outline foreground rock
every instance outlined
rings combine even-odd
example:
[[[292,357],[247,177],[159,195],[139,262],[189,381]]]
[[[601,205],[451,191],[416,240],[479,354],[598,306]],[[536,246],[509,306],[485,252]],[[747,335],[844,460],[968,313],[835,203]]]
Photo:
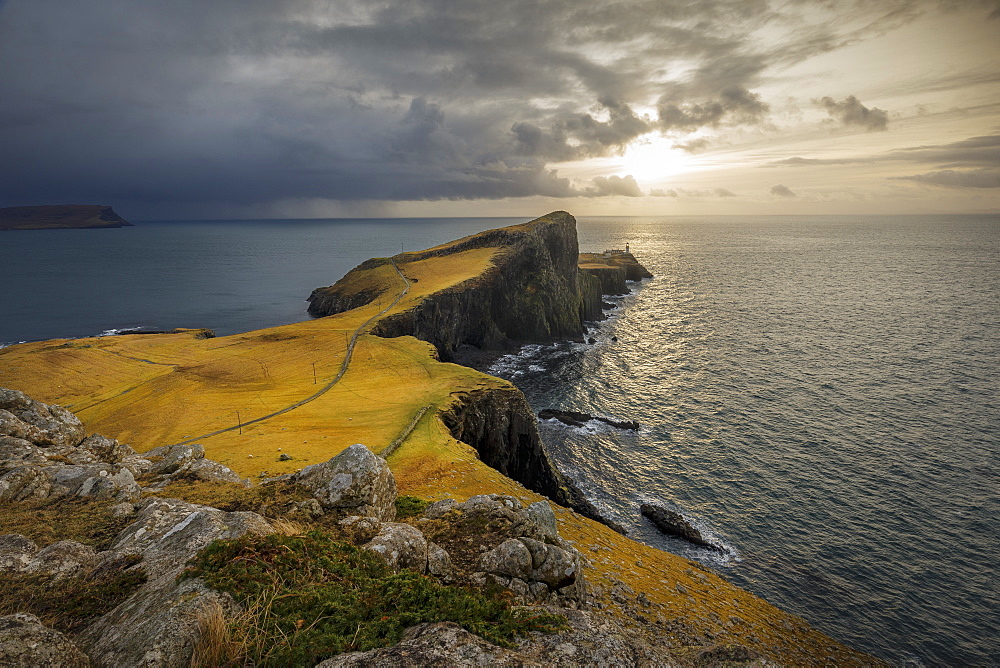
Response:
[[[30,398],[20,391],[0,388],[0,501],[17,501],[74,497],[131,502],[138,501],[143,490],[157,490],[178,479],[248,483],[222,464],[204,458],[204,448],[198,444],[164,446],[140,455],[130,446],[97,434],[86,437],[83,425],[75,415],[58,405],[48,405]]]
[[[646,517],[663,533],[683,539],[696,545],[721,551],[720,547],[709,542],[701,535],[700,531],[688,522],[683,516],[676,512],[660,506],[645,503],[640,506],[641,514]]]
[[[452,623],[420,624],[407,630],[402,641],[396,645],[367,652],[356,652],[339,655],[320,663],[317,668],[393,667],[456,666],[544,667],[551,666],[598,666],[614,668],[641,666],[676,666],[662,650],[651,646],[608,616],[596,613],[548,607],[547,611],[565,615],[569,629],[553,634],[536,634],[521,640],[512,648],[498,647]]]
[[[150,498],[140,502],[142,491],[156,491],[178,479],[244,483],[227,467],[205,458],[201,445],[167,445],[140,455],[129,446],[96,434],[85,438],[82,424],[70,411],[33,400],[16,390],[0,390],[0,502],[77,497],[120,502],[113,509],[118,516],[133,518],[102,553],[74,541],[62,540],[42,548],[24,536],[0,535],[0,572],[42,574],[56,587],[60,580],[106,568],[120,567],[144,571],[149,578],[130,597],[87,627],[76,640],[97,666],[187,666],[198,637],[198,617],[207,606],[217,605],[228,611],[235,607],[229,597],[209,589],[199,580],[176,581],[188,561],[213,540],[275,532],[271,524],[255,512],[230,512],[173,499]],[[52,648],[62,648],[58,633],[19,618],[9,622],[8,637],[50,638]],[[21,661],[22,649],[0,649],[0,665],[79,665],[71,651],[63,664],[42,654]]]
[[[326,462],[312,465],[290,477],[290,481],[309,489],[324,509],[345,516],[356,515],[372,517],[382,521],[392,521],[395,517],[395,502],[397,491],[395,480],[385,460],[371,452],[367,447],[361,444],[354,444]]]
[[[547,501],[532,504],[526,508],[515,497],[492,494],[475,496],[462,503],[447,499],[431,505],[424,513],[425,521],[447,522],[457,528],[459,536],[475,530],[474,549],[456,545],[460,553],[452,554],[455,570],[464,574],[470,583],[480,586],[495,584],[509,590],[520,600],[527,603],[554,603],[571,608],[585,607],[587,603],[587,588],[579,552],[559,536],[554,515]],[[448,534],[437,526],[436,531]]]
[[[609,425],[619,429],[630,430],[637,430],[641,427],[637,421],[620,421],[609,418],[594,416],[582,412],[554,409],[544,409],[538,413],[539,419],[547,420],[550,419],[555,419],[567,425],[577,427],[583,427],[587,421],[598,421]]]
[[[116,554],[137,554],[143,558],[138,566],[147,572],[149,580],[124,602],[89,626],[81,635],[79,642],[96,664],[104,666],[180,666],[188,664],[198,637],[198,617],[211,606],[218,605],[231,612],[235,606],[230,597],[209,589],[198,579],[176,580],[188,561],[213,540],[236,538],[248,533],[263,535],[275,532],[270,523],[258,514],[249,512],[229,512],[172,499],[152,499],[146,501],[139,507],[136,519],[115,538],[110,551]]]
[[[37,617],[23,612],[0,617],[0,665],[9,668],[86,668],[91,665],[88,657],[68,638],[64,634],[44,626]]]

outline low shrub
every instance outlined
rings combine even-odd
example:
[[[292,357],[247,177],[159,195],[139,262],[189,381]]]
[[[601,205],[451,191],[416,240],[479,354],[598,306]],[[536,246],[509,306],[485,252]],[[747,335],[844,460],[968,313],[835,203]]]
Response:
[[[452,621],[496,644],[509,645],[514,637],[533,631],[551,632],[562,627],[566,620],[556,615],[535,613],[511,605],[509,595],[501,590],[484,591],[442,585],[436,579],[408,571],[393,573],[378,555],[338,540],[322,530],[312,530],[302,535],[245,536],[237,539],[215,541],[200,553],[181,577],[200,577],[212,588],[229,593],[243,606],[244,613],[229,624],[230,665],[287,666],[312,666],[323,659],[345,651],[364,651],[397,643],[407,627],[420,623]]]
[[[420,515],[430,504],[430,502],[413,496],[401,495],[396,498],[395,505],[397,519],[404,519]]]

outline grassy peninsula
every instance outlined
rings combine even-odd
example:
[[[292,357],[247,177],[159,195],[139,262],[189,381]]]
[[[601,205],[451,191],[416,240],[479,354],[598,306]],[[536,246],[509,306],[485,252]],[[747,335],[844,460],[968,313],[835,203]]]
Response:
[[[92,205],[44,205],[0,208],[0,231],[5,230],[75,229],[116,228],[133,226],[117,214],[110,206]]]
[[[534,424],[534,416],[523,416],[519,391],[506,381],[440,359],[467,339],[484,333],[513,344],[519,333],[484,316],[459,333],[439,336],[432,343],[409,335],[386,337],[406,330],[425,332],[431,310],[439,316],[442,305],[460,304],[467,289],[481,295],[499,280],[517,281],[533,304],[540,303],[532,287],[552,278],[536,274],[513,277],[510,272],[529,270],[509,260],[515,240],[573,224],[572,265],[576,272],[575,220],[559,212],[504,231],[490,231],[424,251],[371,260],[346,276],[333,290],[342,311],[314,320],[214,339],[194,330],[156,335],[130,335],[26,343],[0,350],[0,385],[21,390],[42,401],[62,405],[78,415],[87,429],[127,442],[140,452],[177,443],[201,443],[207,456],[252,479],[294,472],[327,459],[357,442],[386,457],[401,494],[428,501],[450,498],[462,501],[479,494],[509,494],[527,505],[545,497],[483,462],[486,438],[470,426],[471,405],[499,395],[505,399],[483,415]],[[559,533],[583,554],[591,605],[651,638],[669,659],[703,666],[707,649],[739,646],[747,651],[731,655],[738,664],[764,660],[784,665],[877,665],[878,661],[830,639],[801,620],[736,587],[696,563],[635,542],[600,523],[562,506],[554,507]],[[188,489],[195,502],[231,502],[248,491],[224,486]],[[600,259],[588,255],[585,268],[599,271]],[[477,448],[455,435],[476,433]],[[580,296],[594,285],[581,278]],[[571,305],[579,314],[587,311],[581,301]],[[557,317],[544,326],[563,327]]]

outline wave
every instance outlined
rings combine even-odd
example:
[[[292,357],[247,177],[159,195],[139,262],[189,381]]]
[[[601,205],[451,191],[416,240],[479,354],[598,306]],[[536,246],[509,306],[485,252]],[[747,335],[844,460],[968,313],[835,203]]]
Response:
[[[142,332],[145,328],[142,326],[132,326],[134,327],[112,328],[103,331],[97,335],[98,337],[113,336],[129,333]]]

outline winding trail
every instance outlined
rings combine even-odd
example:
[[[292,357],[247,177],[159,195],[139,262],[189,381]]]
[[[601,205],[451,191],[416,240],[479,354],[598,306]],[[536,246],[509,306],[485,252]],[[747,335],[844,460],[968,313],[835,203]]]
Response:
[[[403,299],[408,293],[411,286],[410,282],[401,271],[393,258],[389,258],[394,268],[404,284],[403,290],[389,305],[374,315],[357,328],[350,338],[342,364],[336,376],[327,384],[313,394],[297,402],[279,410],[258,418],[182,441],[171,445],[185,445],[221,434],[239,429],[246,426],[262,422],[289,412],[313,401],[326,393],[336,385],[347,372],[357,340],[372,323],[384,315]]]

